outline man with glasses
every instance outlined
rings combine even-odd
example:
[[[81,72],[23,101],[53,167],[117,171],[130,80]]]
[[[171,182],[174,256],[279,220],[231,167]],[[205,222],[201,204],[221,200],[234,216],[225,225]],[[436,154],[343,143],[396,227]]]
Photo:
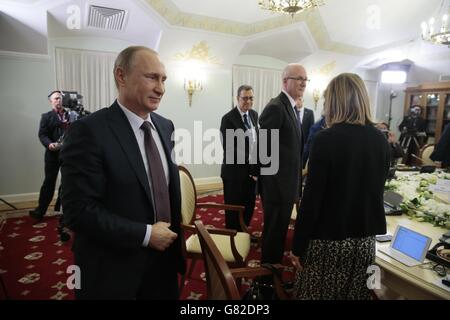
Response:
[[[224,203],[232,205],[241,205],[245,207],[244,218],[245,224],[249,227],[254,210],[256,194],[256,183],[259,172],[257,163],[258,125],[258,113],[252,109],[254,97],[252,87],[248,85],[241,85],[237,91],[237,106],[222,117],[220,129],[222,137],[222,142],[224,153],[224,157],[221,169],[221,177],[223,181],[224,191]],[[226,211],[225,219],[226,223],[226,228],[242,231],[240,226],[238,214],[232,211]]]
[[[308,80],[305,68],[299,64],[290,64],[284,70],[282,76],[282,92],[268,103],[260,117],[260,130],[264,129],[268,131],[268,141],[260,141],[260,145],[266,142],[270,153],[270,145],[279,145],[279,156],[271,154],[271,159],[279,159],[278,170],[274,175],[260,175],[261,194],[264,212],[264,221],[261,263],[281,263],[283,257],[285,240],[294,204],[298,204],[301,193],[301,180],[303,135],[299,111],[296,107],[296,100],[303,96]],[[277,131],[279,140],[274,142],[270,141],[271,137],[276,137]]]

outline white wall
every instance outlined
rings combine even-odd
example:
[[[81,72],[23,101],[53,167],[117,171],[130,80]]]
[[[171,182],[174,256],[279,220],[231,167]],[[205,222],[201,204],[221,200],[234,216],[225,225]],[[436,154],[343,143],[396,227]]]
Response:
[[[37,138],[38,127],[41,114],[50,109],[46,95],[55,87],[54,56],[55,47],[62,47],[113,52],[118,52],[132,43],[121,40],[98,38],[75,38],[49,38],[49,57],[23,56],[19,58],[0,54],[0,149],[2,153],[0,160],[0,196],[31,193],[37,194],[43,179],[44,151]],[[232,77],[232,64],[271,68],[281,70],[287,65],[282,61],[268,57],[239,55],[243,45],[242,38],[174,28],[164,31],[158,50],[167,69],[168,77],[166,91],[158,112],[162,115],[173,120],[176,128],[185,129],[192,133],[196,121],[201,121],[203,131],[213,128],[219,129],[221,117],[233,106]],[[188,52],[199,41],[206,41],[210,47],[210,55],[217,58],[218,63],[205,67],[206,76],[202,91],[194,94],[192,106],[188,106],[188,97],[183,88],[183,78],[180,73],[180,62],[175,59],[176,54]],[[397,98],[393,100],[392,111],[393,119],[392,123],[395,128],[403,116],[404,88],[424,82],[437,81],[437,75],[418,68],[412,68],[407,85],[392,87],[397,93]],[[375,119],[386,120],[391,86],[380,85],[376,97],[377,105]],[[220,174],[220,165],[203,165],[187,164],[195,178],[212,178],[217,180]],[[369,71],[359,70],[364,80],[379,83],[379,70]],[[305,105],[313,110],[312,85],[305,94]],[[325,64],[309,63],[306,68],[313,71]],[[323,100],[321,99],[315,112],[316,120],[320,117]],[[202,137],[192,137],[191,142],[201,141]],[[210,142],[203,141],[202,146],[206,146]],[[339,69],[335,72],[352,71]],[[192,162],[195,156],[191,154]]]
[[[49,110],[47,95],[53,88],[53,80],[51,72],[51,61],[45,57],[21,56],[11,56],[1,55],[0,60],[0,148],[1,152],[0,163],[0,197],[7,195],[37,192],[43,179],[44,157],[44,148],[40,143],[37,136],[40,118],[41,114]]]
[[[48,93],[55,89],[54,55],[55,47],[60,47],[117,52],[131,44],[120,40],[97,38],[60,38],[49,40],[49,56],[43,55],[18,54],[3,52],[0,56],[0,147],[2,156],[0,158],[0,196],[10,201],[36,198],[44,176],[44,148],[40,143],[37,136],[41,114],[51,110],[47,97]]]

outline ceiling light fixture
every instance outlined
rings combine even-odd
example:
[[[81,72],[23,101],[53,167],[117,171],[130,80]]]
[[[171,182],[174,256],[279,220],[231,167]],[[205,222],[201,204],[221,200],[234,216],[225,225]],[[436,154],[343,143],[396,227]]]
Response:
[[[318,7],[325,4],[323,0],[259,0],[259,7],[265,10],[268,10],[277,13],[281,13],[290,14],[293,18],[295,14],[296,14],[306,10]]]
[[[421,26],[422,30],[422,39],[430,42],[434,44],[439,44],[446,45],[450,47],[450,32],[448,26],[449,13],[450,5],[443,0],[439,11],[437,16],[442,16],[442,20],[440,28],[434,25],[436,21],[435,17],[431,17],[428,22],[422,22]]]

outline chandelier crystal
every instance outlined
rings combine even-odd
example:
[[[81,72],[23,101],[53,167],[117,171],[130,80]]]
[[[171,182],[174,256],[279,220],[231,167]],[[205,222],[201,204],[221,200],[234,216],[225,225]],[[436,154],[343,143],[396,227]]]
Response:
[[[422,22],[421,26],[422,30],[422,39],[430,42],[434,44],[439,44],[446,45],[450,47],[450,33],[448,25],[449,13],[449,5],[445,5],[445,1],[442,1],[441,8],[438,13],[443,14],[441,20],[441,24],[436,26],[436,21],[435,17],[430,18],[428,22]],[[444,8],[445,10],[441,10]]]
[[[324,5],[323,0],[259,0],[259,5],[262,9],[271,11],[277,13],[282,13],[289,14],[293,17],[296,14],[306,10]]]

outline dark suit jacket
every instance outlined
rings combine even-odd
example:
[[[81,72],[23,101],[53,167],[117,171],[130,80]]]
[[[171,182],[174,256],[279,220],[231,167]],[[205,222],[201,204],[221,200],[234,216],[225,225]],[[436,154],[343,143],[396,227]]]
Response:
[[[54,110],[49,111],[49,112],[42,114],[39,127],[38,136],[41,143],[46,149],[45,157],[45,161],[58,161],[59,157],[59,151],[50,151],[48,148],[49,144],[57,142],[59,138],[63,135],[64,131],[63,123],[62,122],[57,114]]]
[[[441,136],[439,141],[430,157],[433,161],[441,161],[444,166],[450,166],[450,124],[447,124]]]
[[[228,179],[239,180],[244,178],[248,178],[249,175],[259,176],[259,171],[257,161],[257,157],[253,162],[257,162],[251,165],[249,162],[249,136],[245,137],[245,144],[239,143],[238,144],[237,137],[234,138],[233,149],[227,150],[226,145],[227,145],[226,132],[227,129],[237,130],[242,129],[245,133],[245,126],[237,106],[222,117],[220,129],[222,136],[222,143],[224,154],[223,162],[221,168],[221,177],[224,179]],[[251,109],[249,112],[249,120],[255,128],[257,137],[259,132],[258,125],[258,113]],[[237,161],[241,155],[245,160],[245,164],[238,164]],[[226,164],[226,156],[233,159],[234,164]],[[258,155],[254,151],[253,154]],[[256,151],[258,150],[256,144]]]
[[[294,203],[298,200],[301,193],[301,173],[302,163],[301,159],[302,149],[302,133],[298,128],[296,122],[296,116],[287,96],[283,92],[278,96],[271,100],[265,108],[259,119],[260,125],[260,130],[265,129],[268,131],[268,143],[269,155],[271,152],[271,135],[272,129],[279,129],[279,139],[275,144],[279,146],[278,163],[279,165],[277,173],[272,175],[264,175],[262,170],[260,178],[262,196],[268,201],[274,203]],[[260,148],[263,143],[260,131]],[[269,165],[261,164],[261,170]],[[271,158],[277,158],[274,154]]]
[[[314,112],[310,109],[303,107],[304,108],[304,112],[302,122],[303,144],[304,143],[305,145],[308,139],[310,129],[314,123],[315,122],[314,117]]]
[[[364,125],[337,124],[332,127],[321,131],[315,136],[310,155],[308,176],[302,199],[298,217],[296,221],[292,250],[295,255],[304,256],[310,239],[341,240],[348,238],[358,238],[386,233],[386,225],[383,200],[384,186],[389,169],[390,159],[390,148],[386,139],[382,133],[372,125]]]
[[[143,279],[144,272],[152,262],[152,258],[159,253],[154,249],[141,247],[146,231],[146,224],[153,224],[155,220],[152,203],[152,198],[142,157],[134,134],[126,116],[116,102],[111,107],[100,110],[73,123],[70,128],[61,152],[62,168],[62,202],[64,206],[64,217],[68,226],[75,232],[74,246],[75,262],[81,269],[81,287],[80,298],[88,299],[92,298],[103,299],[114,298],[131,299],[136,297],[138,288]],[[167,249],[170,261],[169,267],[184,273],[185,266],[181,251],[180,222],[181,201],[179,175],[176,164],[170,161],[173,144],[171,137],[174,127],[171,121],[152,112],[151,118],[160,136],[169,164],[170,183],[169,187],[172,216],[171,229],[178,234],[177,240]]]

